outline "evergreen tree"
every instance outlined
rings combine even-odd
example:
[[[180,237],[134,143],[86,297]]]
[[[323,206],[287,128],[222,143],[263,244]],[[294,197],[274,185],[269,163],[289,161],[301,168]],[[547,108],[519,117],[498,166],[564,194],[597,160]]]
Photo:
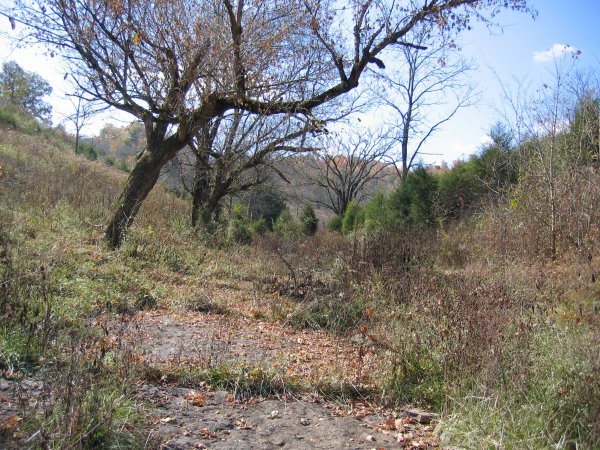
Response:
[[[341,229],[343,234],[346,235],[350,233],[356,229],[357,224],[360,211],[360,207],[356,201],[351,201],[348,205],[344,213],[342,223],[342,227]]]
[[[435,195],[437,187],[437,179],[421,166],[415,170],[409,173],[400,185],[390,196],[387,203],[391,215],[395,223],[402,225],[432,225],[435,221],[436,216],[435,211]]]
[[[318,220],[316,217],[313,207],[309,204],[306,203],[300,216],[300,220],[302,227],[302,231],[304,235],[308,236],[312,236],[316,233],[318,226]]]

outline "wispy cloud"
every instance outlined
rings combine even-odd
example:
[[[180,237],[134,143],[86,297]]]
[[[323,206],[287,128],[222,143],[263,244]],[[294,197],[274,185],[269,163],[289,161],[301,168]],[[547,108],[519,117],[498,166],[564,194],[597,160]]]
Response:
[[[579,56],[581,53],[581,51],[574,47],[570,45],[566,44],[554,44],[552,47],[544,51],[535,51],[533,54],[533,62],[538,63],[542,63],[547,62],[560,57],[566,54],[570,54],[574,56]]]

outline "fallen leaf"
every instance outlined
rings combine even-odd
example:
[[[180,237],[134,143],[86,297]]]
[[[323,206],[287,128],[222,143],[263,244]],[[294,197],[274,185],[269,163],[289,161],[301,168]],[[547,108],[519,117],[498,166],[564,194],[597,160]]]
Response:
[[[215,438],[216,436],[215,434],[211,432],[208,428],[203,427],[199,429],[199,434],[203,437],[209,439]]]
[[[251,430],[252,428],[252,426],[246,423],[243,419],[240,419],[235,421],[235,425],[238,429],[243,430]]]
[[[395,421],[393,418],[389,418],[385,420],[381,426],[384,429],[391,430],[395,430],[396,428]]]
[[[18,425],[23,419],[19,417],[15,414],[12,414],[5,419],[0,422],[0,430],[5,431],[12,431],[16,429]]]
[[[200,394],[197,394],[192,396],[189,399],[194,406],[196,406],[200,407],[204,406],[206,400],[205,396]]]

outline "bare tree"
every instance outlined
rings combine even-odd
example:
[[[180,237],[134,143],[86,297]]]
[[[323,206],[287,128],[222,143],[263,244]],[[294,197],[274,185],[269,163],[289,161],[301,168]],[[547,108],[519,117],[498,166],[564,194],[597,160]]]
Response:
[[[113,248],[120,245],[124,231],[133,221],[143,201],[157,182],[161,169],[213,119],[235,108],[261,115],[311,113],[320,106],[355,89],[365,74],[370,63],[379,61],[385,50],[393,46],[414,46],[404,38],[416,25],[427,23],[435,33],[467,28],[470,18],[484,19],[484,8],[493,16],[505,7],[530,12],[527,0],[437,0],[396,2],[367,0],[352,2],[345,8],[333,0],[287,0],[275,2],[259,2],[244,0],[117,0],[113,1],[61,0],[17,0],[17,7],[1,6],[0,13],[26,28],[21,40],[43,44],[62,54],[79,85],[87,94],[133,115],[145,124],[146,148],[133,168],[106,229],[106,236]]]
[[[439,43],[431,40],[429,31],[425,28],[419,28],[414,34],[412,41],[422,47],[429,45],[425,50],[414,47],[405,47],[395,50],[401,62],[401,70],[383,73],[379,77],[385,87],[378,91],[378,97],[391,111],[391,120],[386,121],[390,130],[391,138],[400,145],[400,159],[401,167],[395,166],[401,179],[405,178],[422,153],[422,148],[426,141],[444,124],[450,120],[462,108],[472,105],[477,97],[474,87],[466,76],[473,70],[473,63],[456,57],[455,51],[456,47],[452,40],[438,38]]]
[[[248,190],[265,182],[274,174],[286,180],[275,164],[284,156],[313,150],[305,144],[307,130],[314,130],[314,124],[300,122],[290,117],[263,117],[249,114],[237,109],[213,120],[197,133],[190,145],[191,152],[182,152],[178,162],[184,167],[193,167],[193,170],[182,171],[182,180],[184,187],[192,196],[192,224],[206,223],[219,218],[223,199]]]
[[[85,94],[81,89],[77,88],[73,93],[68,95],[68,99],[73,107],[73,113],[65,117],[66,120],[72,124],[75,130],[75,153],[80,154],[80,140],[82,130],[89,124],[93,117],[102,111],[108,108],[104,105],[99,104],[92,99],[85,98]]]
[[[354,200],[360,202],[366,199],[369,193],[366,188],[370,184],[383,180],[390,175],[388,169],[390,163],[386,161],[389,150],[389,143],[380,135],[370,134],[364,129],[362,133],[356,132],[341,139],[335,139],[332,135],[326,138],[324,150],[318,153],[312,158],[303,161],[306,180],[323,194],[310,200],[332,211],[336,214],[343,214],[350,203]]]

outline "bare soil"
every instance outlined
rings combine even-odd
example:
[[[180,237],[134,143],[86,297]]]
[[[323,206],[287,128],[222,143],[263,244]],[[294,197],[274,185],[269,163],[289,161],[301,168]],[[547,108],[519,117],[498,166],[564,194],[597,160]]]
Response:
[[[394,410],[370,403],[366,398],[347,401],[326,401],[316,393],[304,395],[284,394],[274,398],[238,401],[227,391],[213,391],[208,388],[190,389],[173,385],[146,384],[139,387],[138,395],[147,401],[149,415],[153,417],[149,432],[161,441],[164,449],[212,448],[219,449],[273,449],[277,448],[308,449],[437,448],[437,442],[433,434],[435,423],[422,424],[400,409]],[[222,364],[243,364],[259,367],[310,382],[349,383],[369,385],[369,375],[377,365],[376,355],[358,339],[345,339],[319,331],[293,328],[276,323],[258,321],[247,318],[195,313],[168,315],[161,312],[141,313],[137,322],[142,358],[149,364],[184,364],[204,367]]]
[[[390,409],[360,395],[351,399],[326,400],[318,391],[283,392],[270,398],[252,397],[241,400],[229,392],[214,389],[203,383],[191,388],[173,381],[157,380],[151,381],[138,381],[134,391],[142,413],[148,420],[145,426],[148,437],[148,447],[168,450],[213,448],[218,449],[345,449],[438,448],[433,431],[436,423],[421,423],[402,409]],[[278,323],[262,321],[243,317],[191,312],[179,314],[166,311],[139,312],[133,320],[113,326],[113,331],[123,334],[138,348],[136,358],[148,367],[172,368],[184,366],[202,369],[224,365],[258,367],[287,379],[314,385],[322,383],[368,387],[371,375],[376,373],[377,357],[360,338],[342,338],[319,331],[293,328]],[[31,404],[42,389],[42,382],[29,379],[7,379],[0,377],[0,425],[21,416],[27,403]],[[27,436],[20,436],[22,444]]]

